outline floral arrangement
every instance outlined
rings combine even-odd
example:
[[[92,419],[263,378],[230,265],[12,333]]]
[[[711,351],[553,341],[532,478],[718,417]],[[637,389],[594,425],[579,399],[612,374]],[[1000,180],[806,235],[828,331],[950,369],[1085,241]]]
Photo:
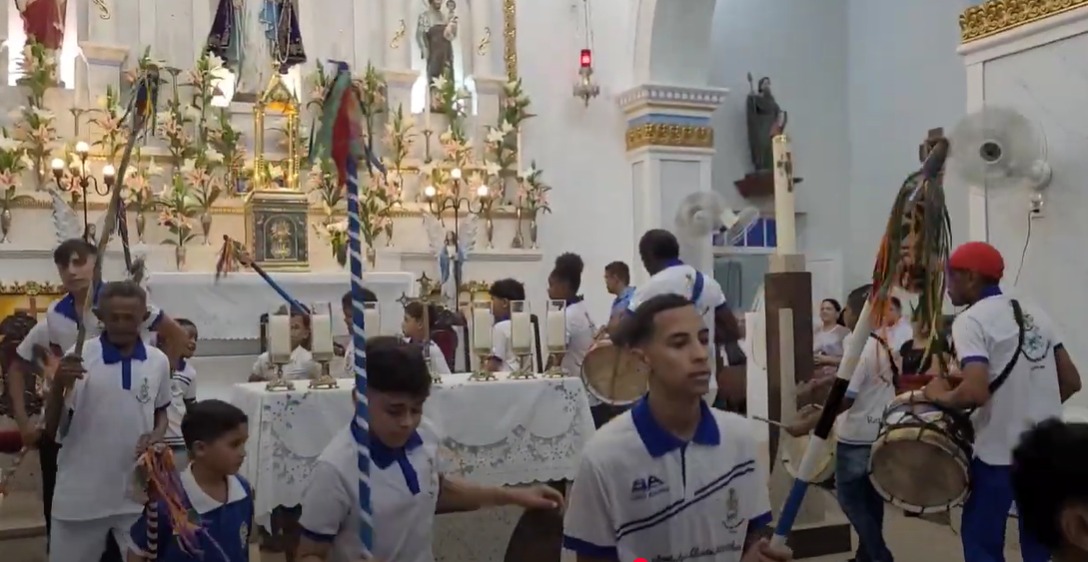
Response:
[[[214,158],[220,158],[217,153],[209,150],[198,152],[197,157],[186,160],[179,171],[184,182],[189,186],[192,199],[203,216],[209,212],[222,193],[221,181],[211,173],[217,163]],[[206,220],[202,215],[201,220]],[[209,234],[205,232],[205,237]]]
[[[525,173],[519,189],[519,198],[518,205],[532,217],[540,213],[551,213],[548,197],[551,187],[541,181],[542,171],[537,168],[535,161]]]
[[[100,138],[93,142],[93,146],[98,147],[105,153],[107,160],[111,163],[115,162],[118,154],[128,141],[128,130],[121,125],[125,109],[121,106],[118,93],[111,85],[107,85],[105,95],[98,100],[98,108],[92,111],[94,115],[90,120],[100,131]]]
[[[0,211],[9,211],[15,204],[32,199],[30,195],[16,195],[16,192],[19,176],[26,166],[24,158],[24,148],[20,142],[10,137],[6,129],[0,129],[0,189],[4,189],[3,196],[0,200]]]
[[[392,214],[393,200],[389,193],[389,189],[379,174],[369,174],[361,178],[368,178],[364,185],[360,185],[359,215],[361,223],[361,234],[369,248],[374,248],[377,237],[384,233],[387,237],[391,236],[393,227]]]
[[[159,224],[167,228],[171,236],[163,240],[162,244],[175,246],[182,248],[194,239],[196,235],[193,231],[192,220],[199,212],[199,206],[190,189],[181,175],[175,174],[172,180],[157,197],[157,204],[160,209]]]
[[[230,192],[236,193],[240,191],[238,188],[239,180],[244,179],[245,161],[245,149],[242,142],[243,134],[232,126],[229,113],[225,109],[221,109],[216,115],[216,120],[213,126],[207,128],[207,140],[209,148],[220,156],[225,170],[225,180]]]
[[[415,123],[410,114],[406,115],[404,111],[403,105],[398,105],[396,111],[392,112],[388,121],[385,126],[385,132],[384,141],[389,152],[383,159],[387,171],[386,178],[394,192],[394,204],[399,204],[403,198],[403,173],[406,161],[410,154],[417,136],[414,130]]]
[[[368,61],[364,74],[361,78],[352,81],[361,99],[363,117],[366,124],[368,137],[373,138],[373,118],[385,110],[387,102],[387,85],[383,75]]]
[[[531,102],[530,98],[524,93],[521,78],[505,83],[503,89],[503,96],[504,100],[500,117],[500,123],[508,123],[512,128],[516,130],[520,128],[525,120],[536,116],[528,112]]]
[[[471,97],[465,88],[458,88],[453,78],[452,70],[447,68],[446,72],[434,80],[432,87],[432,106],[440,112],[445,114],[449,121],[451,134],[463,141],[468,140],[464,125],[467,101]]]
[[[198,58],[194,67],[187,72],[187,81],[184,85],[191,87],[193,92],[193,97],[190,104],[196,111],[192,112],[194,118],[196,143],[198,147],[205,146],[208,142],[207,116],[213,99],[217,93],[217,86],[226,76],[228,72],[220,58],[205,50]]]
[[[319,227],[315,224],[314,228],[318,235],[328,241],[331,247],[333,256],[342,267],[347,263],[348,223],[347,219],[341,219],[339,220],[329,220]]]
[[[156,117],[157,132],[167,140],[167,145],[170,163],[177,171],[191,155],[192,138],[187,129],[196,119],[200,117],[199,110],[191,106],[186,106],[181,103],[177,87],[175,82],[172,99],[167,101],[167,109],[158,113]]]
[[[340,182],[338,171],[330,158],[323,157],[315,162],[307,178],[307,190],[313,201],[322,205],[326,218],[326,224],[332,221],[332,216],[340,203],[346,197],[346,186]]]
[[[40,108],[44,106],[44,95],[47,90],[57,85],[58,81],[58,62],[53,52],[34,40],[28,39],[24,46],[19,69],[22,75],[18,83],[28,89],[28,105],[33,108]]]
[[[485,169],[489,177],[498,176],[515,168],[517,164],[516,130],[508,121],[500,117],[497,126],[487,126],[487,135],[484,142],[485,156]]]
[[[145,162],[141,158],[140,150],[138,147],[134,153],[133,164],[126,171],[123,194],[125,199],[126,208],[138,214],[142,214],[154,210],[159,203],[153,195],[151,182],[153,178],[161,176],[164,170],[156,164],[153,158]]]
[[[309,94],[309,98],[306,104],[306,108],[314,108],[317,112],[321,112],[326,93],[331,83],[331,78],[326,71],[322,61],[318,60],[316,64],[316,70],[307,77],[307,81],[310,85]]]
[[[36,189],[40,190],[45,188],[45,179],[50,171],[49,164],[52,154],[51,145],[58,139],[55,127],[56,118],[55,114],[41,106],[35,106],[31,101],[31,105],[23,106],[14,111],[11,117],[15,124],[13,129],[11,138],[20,142],[26,167],[34,173]]]

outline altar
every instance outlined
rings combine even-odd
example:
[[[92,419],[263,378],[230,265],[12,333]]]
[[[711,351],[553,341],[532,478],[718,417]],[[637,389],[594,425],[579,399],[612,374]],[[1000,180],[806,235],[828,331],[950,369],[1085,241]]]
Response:
[[[448,472],[481,484],[498,486],[573,480],[580,454],[594,430],[586,392],[579,378],[509,380],[500,372],[498,381],[470,382],[468,374],[447,375],[434,387],[426,405],[426,416],[445,434],[440,456]],[[246,459],[240,471],[256,488],[256,522],[267,526],[273,507],[298,505],[314,462],[332,437],[352,420],[353,408],[351,396],[353,380],[343,379],[335,390],[308,390],[300,385],[296,391],[266,391],[263,383],[238,384],[230,400],[249,415],[250,432]],[[434,549],[437,561],[501,560],[520,510],[506,509],[438,517]]]

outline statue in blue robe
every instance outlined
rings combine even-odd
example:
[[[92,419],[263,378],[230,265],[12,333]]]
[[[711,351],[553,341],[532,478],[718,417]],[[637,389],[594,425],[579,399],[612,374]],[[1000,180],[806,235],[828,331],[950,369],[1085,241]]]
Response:
[[[292,67],[307,60],[300,32],[296,0],[219,0],[214,20],[208,38],[207,49],[222,59],[238,78],[236,91],[251,94],[258,94],[264,89],[274,72],[285,73]]]

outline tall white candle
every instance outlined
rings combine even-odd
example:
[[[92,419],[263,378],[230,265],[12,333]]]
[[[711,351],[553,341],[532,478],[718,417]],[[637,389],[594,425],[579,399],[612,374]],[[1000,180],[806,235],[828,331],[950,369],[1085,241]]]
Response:
[[[364,334],[367,339],[371,339],[381,335],[381,318],[380,311],[376,308],[366,308],[364,311]]]
[[[290,316],[283,314],[270,315],[267,327],[269,361],[274,364],[285,364],[291,361],[292,350],[290,332]]]
[[[525,170],[523,160],[523,149],[522,130],[520,126],[516,129],[515,139],[517,152],[516,157],[517,175],[520,179]]]
[[[485,353],[490,352],[492,345],[492,338],[493,318],[490,309],[486,308],[474,308],[472,315],[472,345],[474,350]]]
[[[776,252],[780,255],[797,254],[796,240],[795,203],[792,154],[789,139],[785,134],[774,136],[772,143],[774,164],[774,205],[776,232]]]
[[[528,312],[515,312],[511,314],[511,338],[512,348],[517,351],[528,351],[531,347],[531,327],[530,316]]]
[[[320,314],[311,317],[311,350],[314,360],[318,362],[330,362],[334,356],[334,349],[332,333],[332,323],[331,319],[328,315]]]
[[[423,111],[424,115],[424,131],[434,131],[431,127],[431,114],[432,94],[430,85],[425,81],[423,86],[424,92],[424,107]]]
[[[547,314],[547,345],[549,349],[565,349],[566,343],[566,335],[565,314],[565,310],[550,310]]]

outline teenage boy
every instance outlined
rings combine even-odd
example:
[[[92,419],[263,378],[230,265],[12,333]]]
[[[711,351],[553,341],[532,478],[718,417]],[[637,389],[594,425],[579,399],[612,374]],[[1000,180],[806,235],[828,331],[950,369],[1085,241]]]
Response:
[[[172,528],[165,502],[159,501],[157,535],[158,539],[156,560],[163,562],[249,562],[249,542],[254,512],[254,500],[250,484],[237,473],[245,457],[245,447],[248,436],[247,416],[237,407],[219,400],[205,400],[192,405],[184,416],[181,429],[191,460],[180,476],[185,505],[198,515],[200,529],[193,544],[184,546]],[[143,562],[152,559],[148,553],[146,513],[131,527],[132,542],[128,556],[129,562]]]
[[[346,378],[352,378],[354,374],[353,321],[353,298],[351,290],[343,294],[341,301],[343,320],[349,336],[347,345],[344,348],[344,363],[341,370]],[[377,303],[378,300],[375,293],[369,289],[361,288],[361,295],[364,303]]]
[[[367,349],[371,465],[370,470],[370,489],[373,513],[374,558],[384,562],[433,562],[432,546],[435,511],[468,511],[492,506],[516,505],[529,509],[557,509],[562,507],[563,496],[549,487],[505,488],[481,486],[444,474],[438,454],[440,437],[435,426],[423,419],[423,407],[431,386],[431,377],[419,348],[395,338],[382,338],[368,342]],[[301,523],[303,534],[298,553],[302,562],[358,562],[361,551],[359,534],[358,469],[353,428],[349,426],[337,435],[319,457],[303,495]]]
[[[165,353],[143,342],[140,329],[148,314],[145,291],[132,281],[108,282],[101,288],[95,314],[104,327],[100,336],[85,342],[81,356],[66,355],[61,361],[48,400],[45,435],[61,442],[50,541],[49,562],[97,562],[106,549],[107,535],[111,534],[123,551],[131,528],[144,506],[133,498],[134,459],[149,446],[161,440],[167,429],[166,411],[171,399],[170,384],[171,367]]]
[[[773,548],[765,537],[771,518],[765,468],[757,466],[757,445],[747,419],[708,407],[702,399],[710,388],[709,331],[689,297],[668,293],[645,300],[625,322],[625,341],[651,369],[647,397],[597,431],[585,448],[571,489],[564,524],[564,547],[576,553],[578,562],[615,562],[635,560],[675,560],[704,559],[719,562],[775,562],[793,559],[788,549]]]
[[[199,335],[196,325],[188,319],[180,318],[176,321],[189,333],[189,342],[182,355],[176,363],[176,367],[171,377],[171,390],[172,398],[168,413],[168,429],[164,442],[172,449],[175,465],[179,470],[184,469],[188,463],[188,450],[182,432],[182,424],[186,411],[196,400],[196,371],[190,361],[195,353]]]
[[[548,278],[548,293],[549,299],[565,301],[565,315],[566,351],[563,355],[560,365],[569,376],[580,376],[585,357],[594,342],[596,329],[591,319],[583,297],[579,292],[584,264],[580,256],[572,253],[564,253],[557,258],[553,269]],[[592,395],[588,394],[595,426],[599,427],[624,409],[602,403]]]
[[[525,291],[522,283],[512,278],[496,280],[489,288],[489,294],[491,298],[491,306],[494,323],[492,330],[492,350],[485,369],[491,372],[513,372],[519,369],[519,361],[514,352],[511,339],[512,328],[511,317],[511,301],[525,301]]]

